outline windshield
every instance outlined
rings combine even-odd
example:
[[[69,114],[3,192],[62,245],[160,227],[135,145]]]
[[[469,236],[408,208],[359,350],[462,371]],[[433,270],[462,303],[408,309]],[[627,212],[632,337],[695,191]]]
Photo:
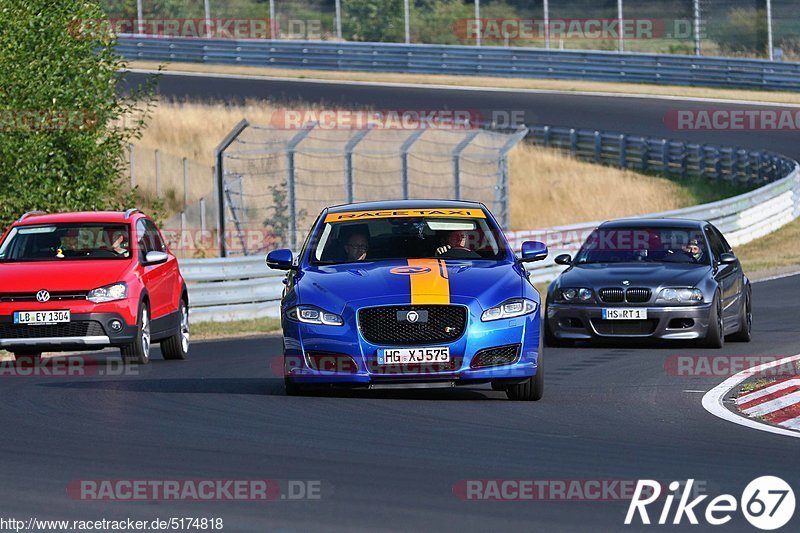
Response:
[[[638,262],[656,262],[710,264],[709,256],[702,230],[670,227],[660,228],[625,227],[609,229],[597,228],[588,238],[575,257],[574,264]]]
[[[328,215],[314,242],[311,257],[312,264],[330,264],[366,261],[426,258],[472,260],[504,260],[508,255],[508,248],[499,230],[481,209],[445,210],[428,209],[385,212],[334,213]]]
[[[123,224],[52,224],[36,226],[21,226],[13,228],[0,247],[0,262],[84,260],[88,259],[125,259],[130,257],[130,243],[128,226]]]

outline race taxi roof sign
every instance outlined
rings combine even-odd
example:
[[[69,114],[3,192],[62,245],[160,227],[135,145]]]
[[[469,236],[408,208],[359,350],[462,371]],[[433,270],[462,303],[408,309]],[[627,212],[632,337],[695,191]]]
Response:
[[[424,217],[447,218],[486,218],[485,212],[481,209],[428,208],[426,209],[373,210],[369,211],[358,211],[334,213],[329,213],[325,219],[326,223],[376,219],[383,218],[411,218]]]

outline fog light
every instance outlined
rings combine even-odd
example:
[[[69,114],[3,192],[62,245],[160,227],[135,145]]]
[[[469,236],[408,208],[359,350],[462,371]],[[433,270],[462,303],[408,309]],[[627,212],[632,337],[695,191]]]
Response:
[[[122,330],[122,323],[120,320],[114,319],[109,322],[109,325],[112,331],[118,332]]]

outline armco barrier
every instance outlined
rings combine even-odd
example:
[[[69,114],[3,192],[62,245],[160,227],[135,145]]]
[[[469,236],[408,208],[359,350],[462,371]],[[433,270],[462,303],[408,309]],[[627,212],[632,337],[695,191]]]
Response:
[[[278,301],[281,296],[283,273],[269,270],[262,256],[218,259],[195,259],[181,261],[181,269],[189,284],[192,321],[226,321],[262,317],[277,317],[279,313]],[[691,218],[711,221],[722,231],[733,246],[740,245],[770,233],[800,216],[800,166],[796,164],[786,177],[739,196],[707,204],[643,216]],[[600,222],[591,222],[541,230],[509,232],[509,240],[516,251],[523,240],[541,240],[547,243],[551,251],[546,261],[530,265],[532,282],[539,283],[553,280],[564,267],[553,262],[554,257],[560,253],[576,251],[585,238]]]
[[[303,69],[492,76],[528,78],[580,79],[585,80],[795,91],[800,91],[800,63],[774,62],[764,60],[676,55],[538,49],[534,48],[449,45],[335,42],[325,41],[221,40],[216,39],[148,37],[123,35],[118,38],[117,51],[130,60],[171,61]]]

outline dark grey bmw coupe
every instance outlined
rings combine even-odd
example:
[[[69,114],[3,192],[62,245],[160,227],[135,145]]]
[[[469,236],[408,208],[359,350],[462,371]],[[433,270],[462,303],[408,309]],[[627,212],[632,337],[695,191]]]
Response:
[[[677,219],[628,219],[606,222],[593,231],[574,258],[566,254],[558,256],[554,261],[569,266],[549,287],[545,312],[545,343],[550,346],[567,345],[579,340],[635,338],[695,340],[705,347],[718,348],[727,340],[750,342],[752,320],[751,285],[731,247],[718,229],[708,222]]]

